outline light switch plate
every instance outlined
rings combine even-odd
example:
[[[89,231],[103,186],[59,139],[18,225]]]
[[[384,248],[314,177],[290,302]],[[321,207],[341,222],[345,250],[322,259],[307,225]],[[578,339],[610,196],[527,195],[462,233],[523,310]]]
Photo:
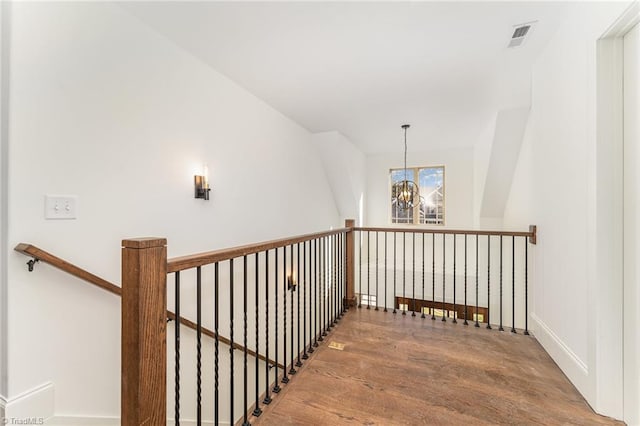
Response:
[[[45,219],[77,219],[77,196],[73,195],[45,195]]]

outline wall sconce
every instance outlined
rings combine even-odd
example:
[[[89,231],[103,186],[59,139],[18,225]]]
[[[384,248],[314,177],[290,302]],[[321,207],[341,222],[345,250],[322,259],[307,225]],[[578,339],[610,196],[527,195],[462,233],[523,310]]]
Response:
[[[195,193],[195,198],[200,199],[209,200],[209,194],[210,190],[208,176],[208,168],[205,164],[203,170],[203,175],[194,175]]]
[[[292,276],[288,276],[287,279],[288,290],[292,291],[296,291],[297,284],[295,280],[294,280]]]

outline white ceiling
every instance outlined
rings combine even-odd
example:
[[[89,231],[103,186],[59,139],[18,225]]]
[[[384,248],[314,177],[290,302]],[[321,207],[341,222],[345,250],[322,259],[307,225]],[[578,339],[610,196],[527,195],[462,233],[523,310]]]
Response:
[[[401,124],[410,122],[409,149],[413,151],[471,146],[501,108],[528,104],[531,65],[567,12],[568,4],[556,2],[476,2],[148,2],[126,3],[124,7],[144,22],[218,71],[224,74],[312,132],[339,131],[365,152],[397,152],[401,147]],[[539,21],[523,47],[515,49],[505,48],[516,24]]]

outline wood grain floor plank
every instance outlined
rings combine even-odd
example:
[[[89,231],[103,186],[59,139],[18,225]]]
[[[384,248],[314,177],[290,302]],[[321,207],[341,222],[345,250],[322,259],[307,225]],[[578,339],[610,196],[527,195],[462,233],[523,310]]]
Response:
[[[332,332],[323,344],[261,416],[253,419],[256,425],[471,425],[612,425],[623,423],[595,414],[574,387],[533,337],[464,325],[362,309],[352,309]],[[344,350],[328,349],[328,343],[333,341],[344,344]]]

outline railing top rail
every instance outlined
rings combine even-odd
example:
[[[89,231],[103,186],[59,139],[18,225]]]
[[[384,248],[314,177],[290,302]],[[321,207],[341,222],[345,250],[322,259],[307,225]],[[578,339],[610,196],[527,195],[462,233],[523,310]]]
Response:
[[[241,246],[234,247],[171,258],[167,262],[167,273],[171,273],[231,259],[270,250],[327,236],[344,233],[354,229],[346,227],[331,230],[268,241]]]
[[[535,239],[536,233],[536,229],[534,228],[527,232],[517,231],[503,231],[481,230],[465,230],[422,228],[378,227],[354,227],[353,230],[358,231],[385,232],[410,233],[438,234],[459,235],[505,236],[526,237]]]

